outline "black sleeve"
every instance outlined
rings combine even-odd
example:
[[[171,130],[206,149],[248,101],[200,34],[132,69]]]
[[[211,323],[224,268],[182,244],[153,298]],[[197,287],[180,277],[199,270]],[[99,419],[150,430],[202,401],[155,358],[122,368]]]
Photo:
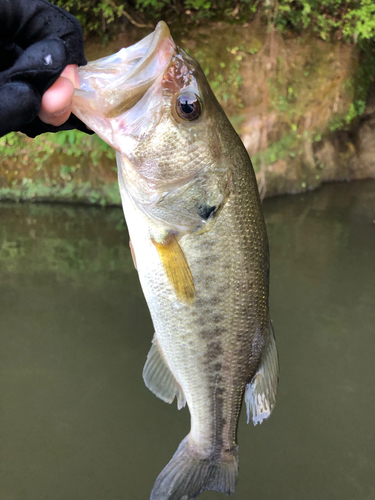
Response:
[[[43,123],[37,116],[40,110],[42,95],[57,79],[65,67],[69,64],[85,65],[87,61],[84,56],[82,32],[79,22],[68,13],[44,0],[0,0],[0,17],[1,21],[0,40],[0,137],[11,131],[21,131],[32,137],[44,132],[75,128],[89,132],[85,125],[72,115],[68,121],[60,127],[54,127]]]

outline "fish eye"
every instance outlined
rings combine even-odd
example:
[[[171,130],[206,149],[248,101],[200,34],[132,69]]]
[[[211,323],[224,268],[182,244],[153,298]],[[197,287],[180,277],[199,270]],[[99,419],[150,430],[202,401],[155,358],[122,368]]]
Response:
[[[179,116],[185,120],[191,121],[196,119],[200,116],[202,109],[201,101],[195,94],[187,93],[182,93],[177,97],[176,104],[176,109]]]

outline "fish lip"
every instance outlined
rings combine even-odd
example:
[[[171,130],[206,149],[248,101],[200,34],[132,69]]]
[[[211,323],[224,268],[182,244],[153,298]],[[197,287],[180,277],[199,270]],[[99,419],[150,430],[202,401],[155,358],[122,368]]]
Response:
[[[107,118],[112,118],[120,115],[135,105],[142,97],[161,74],[166,70],[176,50],[176,46],[170,34],[169,28],[165,22],[160,21],[153,32],[135,44],[121,50],[112,56],[88,63],[85,67],[80,68],[81,87],[83,91],[76,92],[76,96],[88,98],[92,102],[91,107],[96,110]]]
[[[169,28],[164,21],[160,21],[157,25],[153,33],[152,33],[135,44],[122,50],[125,51],[132,50],[144,42],[150,36],[150,42],[146,52],[136,65],[127,73],[124,76],[124,81],[132,80],[135,76],[139,77],[139,73],[146,69],[146,67],[152,64],[154,57],[159,54],[163,44],[166,42],[170,42],[169,44],[173,50],[170,51],[169,57],[166,58],[165,63],[158,66],[149,78],[150,80],[154,81],[165,69],[169,63],[176,49],[174,42],[171,37]],[[118,82],[114,82],[107,87],[110,89],[118,87]],[[167,53],[169,50],[164,49]]]

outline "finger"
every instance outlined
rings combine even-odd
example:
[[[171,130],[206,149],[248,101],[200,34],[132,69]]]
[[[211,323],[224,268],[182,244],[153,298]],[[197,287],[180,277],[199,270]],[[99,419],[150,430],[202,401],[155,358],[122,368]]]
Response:
[[[66,66],[66,67],[60,75],[66,78],[67,78],[73,83],[74,87],[79,89],[80,87],[80,83],[78,70],[78,66],[74,64]]]
[[[71,104],[72,99],[74,92],[74,86],[70,79],[60,76],[52,86],[43,94],[42,101],[42,110],[47,114],[62,113],[65,109],[65,108]]]
[[[70,79],[61,76],[43,95],[41,109],[39,114],[39,118],[46,123],[56,126],[61,125],[70,116],[72,99],[74,92],[74,85]]]

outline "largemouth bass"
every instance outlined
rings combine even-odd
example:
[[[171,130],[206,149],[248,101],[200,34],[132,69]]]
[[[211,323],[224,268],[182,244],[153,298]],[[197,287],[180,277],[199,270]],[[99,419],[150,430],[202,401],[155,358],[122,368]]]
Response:
[[[164,401],[171,403],[176,397],[179,410],[187,403],[191,416],[191,431],[180,444],[174,456],[156,480],[151,496],[152,500],[186,500],[196,498],[203,490],[215,490],[229,494],[234,492],[238,469],[237,427],[241,405],[244,398],[249,420],[256,424],[268,418],[275,404],[278,376],[278,359],[268,306],[269,255],[266,231],[255,177],[248,154],[217,101],[198,63],[176,46],[165,23],[160,22],[154,32],[136,44],[111,56],[92,62],[80,69],[81,90],[77,90],[74,99],[74,113],[117,151],[119,185],[134,258],[155,329],[154,335],[143,373],[146,386]]]

